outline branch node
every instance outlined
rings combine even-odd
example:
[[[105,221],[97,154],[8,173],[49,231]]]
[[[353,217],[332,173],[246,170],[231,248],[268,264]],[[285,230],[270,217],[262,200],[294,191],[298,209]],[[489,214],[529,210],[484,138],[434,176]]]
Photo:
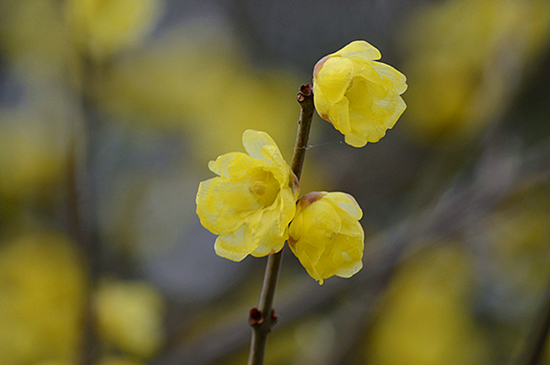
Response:
[[[250,310],[249,315],[249,322],[250,326],[254,326],[253,327],[261,324],[264,320],[264,318],[261,312],[261,311],[256,308],[254,308]]]
[[[311,97],[312,93],[312,89],[309,83],[301,86],[296,98],[299,103],[303,103],[307,98]]]

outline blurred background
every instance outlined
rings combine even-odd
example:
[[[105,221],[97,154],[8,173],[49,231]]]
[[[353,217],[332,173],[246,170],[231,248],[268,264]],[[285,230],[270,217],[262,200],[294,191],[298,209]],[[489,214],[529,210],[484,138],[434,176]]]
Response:
[[[340,133],[316,116],[302,179],[302,192],[340,190],[354,195],[363,209],[366,244],[363,270],[351,279],[330,278],[320,287],[286,249],[274,306],[280,318],[267,343],[266,364],[423,364],[523,364],[522,353],[537,341],[535,328],[550,308],[550,100],[550,2],[546,0],[278,0],[204,0],[0,0],[0,365],[99,365],[245,364],[251,331],[247,323],[248,310],[257,305],[266,260],[249,257],[239,264],[217,257],[213,251],[214,236],[201,227],[195,212],[195,195],[200,181],[213,177],[206,164],[221,154],[241,150],[242,131],[252,128],[270,133],[290,161],[300,110],[295,98],[300,85],[311,82],[312,69],[317,60],[356,39],[365,39],[381,50],[384,61],[406,74],[410,88],[403,96],[409,108],[383,140],[357,150],[344,144]],[[550,365],[550,357],[544,353],[541,363]]]

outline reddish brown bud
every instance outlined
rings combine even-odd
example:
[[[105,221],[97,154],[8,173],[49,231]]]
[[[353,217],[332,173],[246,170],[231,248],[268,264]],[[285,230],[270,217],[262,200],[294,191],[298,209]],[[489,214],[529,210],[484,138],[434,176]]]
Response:
[[[254,308],[250,310],[249,315],[249,324],[252,326],[254,326],[262,323],[264,319],[262,313],[256,308]]]

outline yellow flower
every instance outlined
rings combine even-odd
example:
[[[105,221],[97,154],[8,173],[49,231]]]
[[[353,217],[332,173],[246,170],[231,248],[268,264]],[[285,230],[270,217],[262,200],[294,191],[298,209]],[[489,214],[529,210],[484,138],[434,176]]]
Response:
[[[113,54],[136,45],[152,30],[161,14],[163,2],[155,0],[69,0],[66,4],[66,17],[74,39],[79,46],[89,53],[92,59],[98,61],[103,61]]]
[[[215,245],[216,253],[220,256],[235,261],[240,261],[250,254],[257,257],[271,254],[281,250],[288,235],[288,225],[294,216],[296,209],[295,203],[299,192],[298,181],[285,161],[273,139],[266,133],[247,129],[243,135],[243,144],[248,154],[237,152],[226,154],[209,163],[209,169],[220,176],[200,183],[196,199],[198,215],[203,226],[218,236]]]
[[[163,323],[165,311],[165,304],[162,296],[154,287],[144,282],[107,281],[101,284],[95,298],[95,308],[97,313],[98,327],[101,337],[107,344],[112,345],[119,350],[143,358],[151,358],[164,344],[165,336],[163,328]],[[103,361],[107,363],[127,364],[127,362]]]
[[[358,272],[362,267],[362,259],[364,244],[364,232],[358,220],[362,218],[362,211],[354,198],[350,195],[339,192],[328,193],[324,192],[316,192],[305,195],[298,201],[296,216],[290,226],[289,233],[289,245],[309,274],[323,285],[323,280],[334,275],[347,278]]]
[[[337,52],[324,57],[314,67],[314,102],[317,111],[322,118],[333,124],[335,128],[345,135],[345,142],[354,147],[363,147],[369,142],[378,142],[385,134],[387,129],[391,129],[405,109],[406,105],[400,96],[407,88],[406,77],[391,66],[375,61],[381,58],[381,54],[375,47],[364,41],[354,41]]]

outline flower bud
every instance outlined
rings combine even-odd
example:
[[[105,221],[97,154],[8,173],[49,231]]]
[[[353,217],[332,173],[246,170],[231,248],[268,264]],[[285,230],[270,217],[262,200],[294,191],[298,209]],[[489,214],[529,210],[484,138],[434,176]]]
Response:
[[[356,201],[351,195],[339,192],[316,192],[305,195],[298,201],[296,215],[289,228],[289,245],[292,251],[296,255],[311,277],[323,284],[323,280],[334,275],[347,278],[351,277],[362,268],[362,260],[364,245],[364,232],[358,220],[362,218],[362,212]]]
[[[356,147],[363,147],[369,142],[378,142],[385,134],[387,129],[391,129],[405,110],[406,106],[400,95],[407,89],[406,77],[391,66],[375,61],[381,58],[381,54],[376,48],[364,41],[354,41],[337,52],[322,58],[314,67],[314,101],[317,112],[324,119],[330,122],[338,130],[345,135],[346,144]]]

